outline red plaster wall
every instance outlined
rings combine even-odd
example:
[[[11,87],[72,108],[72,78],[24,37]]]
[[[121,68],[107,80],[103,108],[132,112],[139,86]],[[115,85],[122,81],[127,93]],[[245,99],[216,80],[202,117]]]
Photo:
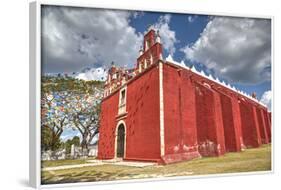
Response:
[[[262,111],[263,113],[263,117],[264,115],[266,129],[268,137],[268,141],[271,142],[271,127],[270,116],[269,112],[266,111],[268,110],[264,110]]]
[[[269,120],[270,126],[272,122],[271,121],[272,116],[271,112],[268,112]]]
[[[243,140],[245,146],[248,147],[257,147],[260,145],[257,128],[255,122],[253,110],[253,106],[249,103],[245,101],[241,100],[240,101],[240,109],[241,121],[241,125]]]
[[[126,154],[124,159],[139,160],[156,161],[160,160],[160,138],[159,93],[159,69],[157,65],[148,69],[146,72],[142,73],[141,77],[135,79],[127,85],[126,106],[127,115],[118,118],[119,91],[110,96],[103,101],[101,107],[101,121],[98,151],[98,159],[109,159],[114,158],[115,152],[115,132],[118,121],[122,119],[126,125]]]
[[[228,89],[191,72],[169,64],[163,64],[164,122],[165,155],[161,158],[160,155],[160,138],[159,81],[159,71],[158,64],[155,64],[135,78],[127,84],[127,101],[126,108],[128,113],[123,119],[126,124],[126,154],[125,159],[138,160],[157,161],[161,160],[167,163],[190,159],[199,156],[216,156],[224,154],[225,151],[240,151],[241,147],[257,147],[262,143],[271,142],[271,128],[270,115],[264,107],[260,108],[246,98],[242,100],[240,95],[234,94]],[[114,157],[115,137],[115,130],[117,123],[119,92],[117,92],[105,99],[102,103],[100,135],[99,143],[98,158],[103,159],[109,159]],[[204,85],[205,82],[210,85]]]
[[[195,87],[196,112],[197,130],[198,141],[199,147],[199,151],[202,156],[216,156],[224,154],[225,149],[223,132],[222,125],[222,120],[220,114],[221,114],[220,107],[215,106],[221,106],[217,104],[219,104],[219,100],[214,91],[196,82]]]
[[[127,132],[127,159],[149,160],[153,160],[160,159],[160,121],[159,98],[159,69],[157,65],[144,74],[139,78],[128,85],[127,90],[127,107],[128,117],[126,118]]]
[[[165,138],[165,155],[163,158],[166,163],[184,160],[188,160],[201,155],[198,153],[197,144],[196,117],[195,102],[195,94],[194,87],[190,80],[190,74],[188,71],[180,70],[170,65],[164,64],[163,71],[163,79],[164,101],[164,122],[165,132],[164,130]]]
[[[237,97],[232,97],[231,102],[232,100],[232,105],[233,119],[236,132],[236,136],[237,142],[238,143],[240,143],[240,147],[239,144],[235,145],[237,146],[237,150],[242,150],[240,149],[245,148],[244,142],[243,142],[241,121],[240,110],[239,103]]]
[[[268,116],[268,120],[270,135],[270,143],[271,141],[271,135],[272,133],[271,134],[272,128],[271,129],[272,124],[272,120],[271,122],[272,116],[271,112],[268,112],[266,109],[266,112]]]
[[[261,141],[263,144],[267,144],[268,142],[268,137],[266,129],[265,122],[264,118],[262,114],[262,110],[259,108],[256,109],[257,115],[257,117],[259,125],[259,129],[260,133]]]
[[[115,152],[115,128],[117,123],[116,122],[115,117],[118,113],[118,109],[119,93],[117,93],[112,96],[111,96],[104,101],[103,101],[101,105],[100,124],[99,134],[98,149],[98,158],[101,159],[110,159],[114,158]]]
[[[217,155],[223,155],[225,152],[226,151],[225,146],[225,138],[223,122],[222,113],[222,107],[219,94],[215,91],[213,91],[214,95],[214,100],[215,120],[215,124],[217,132]]]
[[[181,113],[181,118],[183,129],[183,142],[187,147],[188,145],[188,151],[198,151],[197,129],[196,126],[196,109],[195,104],[196,106],[195,97],[195,90],[194,86],[191,81],[190,76],[190,72],[184,71],[182,71],[181,78],[181,100],[182,106],[181,104],[181,109],[182,115]],[[185,148],[184,151],[186,151]]]
[[[231,152],[241,151],[241,147],[240,138],[238,132],[238,123],[235,123],[235,118],[241,116],[237,115],[237,110],[234,110],[233,102],[235,102],[230,99],[232,98],[222,93],[220,93],[221,104],[222,108],[222,114],[224,130],[225,139],[225,143],[226,151]]]
[[[255,105],[252,106],[254,117],[253,118],[254,120],[257,133],[257,138],[259,146],[260,145],[262,144],[260,132],[259,122],[258,121],[257,110],[257,106]]]

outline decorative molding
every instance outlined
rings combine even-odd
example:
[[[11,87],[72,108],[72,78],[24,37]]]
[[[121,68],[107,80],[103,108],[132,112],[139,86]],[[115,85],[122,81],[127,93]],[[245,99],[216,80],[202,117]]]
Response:
[[[123,115],[121,114],[126,113],[126,108],[127,92],[127,86],[125,86],[119,90],[119,96],[118,111],[118,115]],[[124,102],[122,102],[122,93],[125,89],[125,93]]]
[[[127,116],[128,112],[126,112],[121,114],[120,114],[116,116],[115,115],[116,121],[117,121],[127,118]]]

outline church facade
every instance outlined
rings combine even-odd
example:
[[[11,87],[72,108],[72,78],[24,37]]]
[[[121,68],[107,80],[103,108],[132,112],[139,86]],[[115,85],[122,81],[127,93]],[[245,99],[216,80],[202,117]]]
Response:
[[[250,96],[210,76],[206,76],[203,71],[199,72],[193,67],[189,68],[183,63],[178,63],[170,57],[164,60],[162,56],[162,48],[161,39],[158,32],[150,29],[144,37],[143,47],[137,60],[136,68],[126,70],[113,65],[109,71],[105,84],[104,97],[101,104],[101,110],[98,149],[98,159],[111,159],[120,158],[125,160],[148,161],[166,164],[206,156],[219,156],[229,152],[238,152],[246,148],[260,146],[271,142],[271,116],[266,107],[258,101],[254,95]]]

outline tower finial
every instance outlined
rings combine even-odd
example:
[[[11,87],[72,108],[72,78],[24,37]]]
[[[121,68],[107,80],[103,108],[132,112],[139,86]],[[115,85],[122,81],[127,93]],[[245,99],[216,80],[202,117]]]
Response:
[[[157,30],[156,37],[156,41],[157,43],[161,43],[161,38],[159,32],[159,30]]]
[[[140,46],[139,55],[142,55],[143,53],[143,48],[144,47]]]
[[[251,95],[251,97],[257,99],[257,96],[255,92],[254,91]]]
[[[148,32],[149,31],[153,29],[153,25],[152,24],[148,24],[147,27]]]

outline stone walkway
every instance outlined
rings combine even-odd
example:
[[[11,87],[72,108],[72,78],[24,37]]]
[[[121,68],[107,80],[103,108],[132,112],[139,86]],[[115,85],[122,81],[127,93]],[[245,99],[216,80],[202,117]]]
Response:
[[[88,167],[102,165],[110,164],[113,165],[125,166],[138,167],[143,168],[141,167],[153,166],[158,164],[156,163],[148,162],[130,161],[125,161],[113,159],[114,160],[102,160],[104,161],[98,160],[88,160],[86,164],[81,164],[67,165],[51,167],[47,167],[42,169],[42,171],[50,171],[68,169],[84,167]]]

